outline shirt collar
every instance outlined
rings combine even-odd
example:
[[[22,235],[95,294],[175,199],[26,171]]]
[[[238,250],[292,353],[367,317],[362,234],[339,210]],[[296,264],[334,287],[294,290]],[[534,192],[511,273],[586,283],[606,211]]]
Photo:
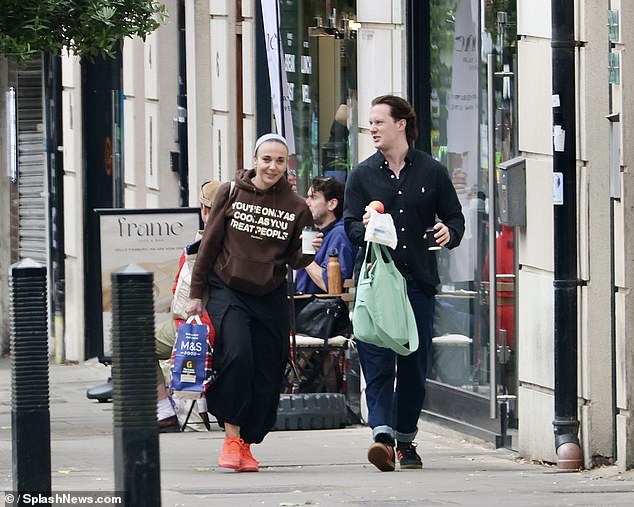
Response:
[[[380,150],[377,150],[374,156],[376,162],[378,167],[383,169],[389,170],[389,167],[386,158]],[[413,163],[415,159],[416,153],[414,148],[410,146],[405,157],[406,166]]]
[[[324,236],[332,229],[341,221],[344,220],[341,218],[339,219],[334,221],[329,224],[325,227],[324,228],[320,228],[320,230],[324,235]]]

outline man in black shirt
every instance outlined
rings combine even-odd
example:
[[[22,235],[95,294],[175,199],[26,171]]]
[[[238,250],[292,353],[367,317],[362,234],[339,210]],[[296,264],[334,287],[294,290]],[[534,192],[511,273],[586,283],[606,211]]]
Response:
[[[344,222],[346,231],[353,245],[363,246],[365,230],[370,214],[364,210],[372,200],[380,200],[394,221],[398,239],[397,247],[391,253],[397,267],[406,280],[408,296],[415,314],[419,337],[419,349],[406,357],[386,349],[358,341],[359,355],[366,383],[366,397],[374,442],[368,450],[368,460],[382,471],[393,471],[395,467],[394,449],[395,445],[401,469],[422,469],[422,461],[413,443],[417,433],[417,424],[424,400],[428,350],[431,344],[435,293],[439,280],[435,252],[428,250],[425,235],[426,227],[435,227],[434,240],[440,247],[453,248],[459,245],[464,232],[465,224],[459,201],[446,168],[425,153],[413,148],[417,133],[415,112],[407,101],[391,94],[373,99],[370,114],[370,133],[377,152],[357,166],[349,175],[345,190]]]

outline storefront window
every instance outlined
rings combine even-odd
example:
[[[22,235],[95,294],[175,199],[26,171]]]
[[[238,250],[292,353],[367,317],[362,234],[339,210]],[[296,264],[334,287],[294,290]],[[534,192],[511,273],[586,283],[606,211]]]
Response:
[[[282,0],[280,4],[281,10],[281,30],[285,56],[285,64],[292,100],[292,111],[297,157],[296,163],[298,192],[303,195],[314,176],[334,176],[345,182],[347,174],[357,161],[356,148],[356,113],[357,109],[356,56],[356,33],[353,22],[356,17],[356,2],[352,0]]]
[[[495,152],[496,163],[512,158],[516,149],[513,133],[514,105],[513,77],[515,48],[515,0],[432,0],[430,6],[431,24],[431,136],[432,156],[447,166],[462,205],[466,221],[466,230],[461,245],[454,250],[441,252],[438,258],[442,284],[437,298],[431,379],[490,398],[500,391],[514,392],[514,366],[509,367],[515,348],[514,296],[515,254],[512,228],[503,228],[497,225],[495,210],[489,209],[489,162],[488,129],[487,64],[488,54],[495,54],[494,104]],[[496,235],[496,280],[505,284],[495,283],[494,297],[489,296],[489,241],[490,230]],[[495,304],[497,314],[496,345],[492,352],[489,337],[489,304]],[[491,389],[491,352],[495,355],[497,373],[496,390]]]

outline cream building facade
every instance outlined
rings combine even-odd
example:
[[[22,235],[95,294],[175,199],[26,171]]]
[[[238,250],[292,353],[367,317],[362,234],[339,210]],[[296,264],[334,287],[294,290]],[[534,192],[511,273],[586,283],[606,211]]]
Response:
[[[626,49],[634,44],[634,34],[626,21],[634,20],[634,5],[624,0],[577,0],[575,4],[576,73],[577,120],[578,228],[578,275],[584,283],[578,290],[578,324],[578,379],[579,433],[585,467],[614,461],[623,469],[634,465],[634,366],[632,282],[634,250],[631,128],[634,100],[627,92],[634,77],[634,64]],[[448,423],[483,427],[492,436],[499,421],[496,396],[502,387],[518,397],[513,409],[517,427],[512,444],[524,458],[556,462],[552,422],[554,418],[554,366],[552,113],[550,0],[521,0],[505,2],[505,11],[514,21],[514,76],[517,95],[510,98],[516,111],[512,129],[516,136],[514,154],[526,158],[526,224],[514,226],[513,283],[515,344],[509,352],[516,362],[516,372],[499,385],[491,381],[490,357],[499,362],[508,345],[486,331],[486,289],[487,277],[476,273],[472,279],[452,279],[450,266],[440,294],[455,321],[462,309],[452,301],[466,301],[466,328],[437,334],[459,336],[468,346],[466,375],[456,382],[448,381],[435,361],[430,386],[430,403],[434,403],[434,393],[447,393],[445,406],[428,408],[426,414]],[[258,88],[269,85],[257,62],[259,2],[244,0],[183,1],[187,104],[188,204],[196,207],[198,187],[206,179],[229,180],[237,168],[251,165],[252,147],[262,124],[272,124],[270,104],[257,103]],[[168,0],[169,21],[145,41],[125,40],[122,54],[123,198],[125,208],[179,207],[178,175],[170,170],[170,153],[179,150],[174,135],[178,121],[178,1]],[[335,14],[332,28],[347,42],[341,54],[353,46],[355,85],[342,85],[341,102],[348,104],[348,165],[355,165],[373,152],[367,121],[371,98],[388,92],[407,97],[423,81],[411,83],[418,55],[411,56],[413,2],[402,0],[358,0],[353,6],[354,38]],[[81,63],[68,57],[63,63],[64,169],[66,272],[65,358],[75,361],[86,358],[85,330],[90,321],[84,305],[86,262],[84,212],[85,167]],[[443,88],[434,81],[438,62],[456,61],[455,47],[443,53],[434,17],[435,9],[460,12],[478,28],[477,76],[486,75],[483,55],[497,42],[489,18],[491,3],[485,0],[430,1],[432,66],[429,70],[432,101],[440,94],[440,110],[418,106],[421,135],[440,135],[440,142],[430,141],[433,152],[454,172],[465,164],[473,163],[479,178],[487,173],[486,85],[479,76],[476,152],[460,157],[445,156],[449,140],[443,138],[443,107],[448,109]],[[321,121],[315,99],[317,65],[329,64],[315,57],[313,40],[290,29],[281,35],[289,52],[287,74],[294,85],[295,107],[307,111],[306,128],[314,135],[310,121]],[[491,222],[484,180],[478,180],[481,202],[470,201],[483,233]],[[618,34],[609,51],[608,11],[618,12]],[[303,160],[314,176],[331,168],[302,152]],[[471,402],[485,408],[473,416],[460,411]],[[609,71],[612,54],[620,56],[615,82]],[[300,62],[312,62],[313,73],[299,73]],[[610,155],[616,168],[617,180],[610,179]],[[297,8],[291,1],[281,1],[281,10]],[[605,118],[618,112],[618,124]],[[414,27],[414,36],[422,36],[425,30]],[[481,252],[476,264],[484,260],[487,252]]]

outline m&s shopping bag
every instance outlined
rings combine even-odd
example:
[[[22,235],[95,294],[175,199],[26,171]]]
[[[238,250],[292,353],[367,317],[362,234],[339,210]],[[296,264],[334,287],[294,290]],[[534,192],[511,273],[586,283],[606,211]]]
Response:
[[[202,324],[198,316],[191,316],[178,327],[177,336],[173,351],[172,382],[172,388],[175,398],[199,398],[204,391],[206,373],[205,369],[207,356],[209,329],[207,325]]]

